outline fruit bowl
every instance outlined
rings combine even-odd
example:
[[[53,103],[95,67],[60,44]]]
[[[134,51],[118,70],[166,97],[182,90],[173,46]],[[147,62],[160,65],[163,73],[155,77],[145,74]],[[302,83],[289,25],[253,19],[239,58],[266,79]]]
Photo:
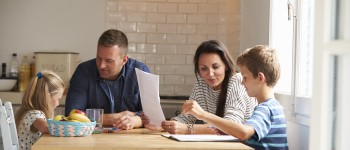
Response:
[[[0,91],[11,91],[14,87],[16,84],[17,80],[15,79],[0,79]]]
[[[96,122],[79,122],[61,121],[55,121],[51,119],[48,119],[47,122],[48,122],[49,134],[52,136],[61,136],[65,137],[80,136],[87,136],[91,135],[94,130],[95,126],[96,126]]]

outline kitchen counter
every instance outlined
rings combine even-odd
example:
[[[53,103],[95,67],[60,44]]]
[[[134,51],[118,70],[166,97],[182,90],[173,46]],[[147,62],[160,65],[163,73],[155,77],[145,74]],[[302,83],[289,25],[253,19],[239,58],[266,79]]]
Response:
[[[13,104],[21,104],[22,100],[22,98],[24,94],[23,92],[0,92],[0,100],[1,98],[2,102],[6,102],[9,101]]]
[[[2,102],[5,102],[10,101],[11,103],[15,105],[23,103],[22,102],[22,98],[24,94],[23,92],[0,92],[0,100],[1,98]],[[65,101],[66,95],[63,95],[61,100],[59,101],[60,105],[64,105],[65,103]]]

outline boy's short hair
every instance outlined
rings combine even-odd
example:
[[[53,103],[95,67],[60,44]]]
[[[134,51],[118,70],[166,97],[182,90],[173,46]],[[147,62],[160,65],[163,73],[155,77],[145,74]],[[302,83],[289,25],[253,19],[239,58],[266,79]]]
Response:
[[[273,87],[275,86],[280,77],[280,65],[277,58],[276,50],[268,46],[264,45],[257,45],[257,46],[250,48],[246,49],[237,59],[237,65],[242,66],[242,65],[247,67],[249,71],[251,71],[255,79],[257,77],[259,72],[263,73],[264,74],[266,78],[266,82],[268,86]]]

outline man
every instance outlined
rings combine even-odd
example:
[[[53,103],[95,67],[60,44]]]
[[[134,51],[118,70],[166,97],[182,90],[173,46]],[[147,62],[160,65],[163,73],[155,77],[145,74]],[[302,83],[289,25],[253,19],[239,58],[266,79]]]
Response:
[[[143,63],[127,57],[128,40],[126,36],[122,31],[111,29],[106,31],[100,36],[97,47],[97,54],[96,58],[79,64],[70,81],[70,85],[66,100],[65,114],[68,115],[72,109],[77,109],[84,110],[88,108],[99,108],[104,109],[103,121],[104,125],[112,125],[119,128],[126,129],[131,129],[135,127],[142,127],[142,122],[139,115],[142,110],[137,80],[135,72],[135,67],[146,72],[150,72],[148,67]]]

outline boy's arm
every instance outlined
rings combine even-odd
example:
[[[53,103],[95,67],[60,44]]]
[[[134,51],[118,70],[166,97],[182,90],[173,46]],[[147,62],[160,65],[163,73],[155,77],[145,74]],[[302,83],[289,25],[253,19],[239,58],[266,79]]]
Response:
[[[201,119],[204,120],[210,124],[217,126],[215,127],[226,133],[233,136],[238,138],[243,141],[244,141],[252,137],[255,133],[255,132],[254,128],[248,125],[243,124],[239,123],[219,117],[213,114],[206,112],[201,117],[197,116]]]
[[[198,104],[196,101],[191,100],[187,100],[182,106],[182,110],[184,114],[191,114],[197,118],[198,119],[203,120],[209,123],[210,124],[214,125],[219,129],[224,132],[240,139],[244,141],[248,139],[254,135],[255,131],[253,127],[246,125],[242,124],[216,116],[216,115],[203,110]]]

